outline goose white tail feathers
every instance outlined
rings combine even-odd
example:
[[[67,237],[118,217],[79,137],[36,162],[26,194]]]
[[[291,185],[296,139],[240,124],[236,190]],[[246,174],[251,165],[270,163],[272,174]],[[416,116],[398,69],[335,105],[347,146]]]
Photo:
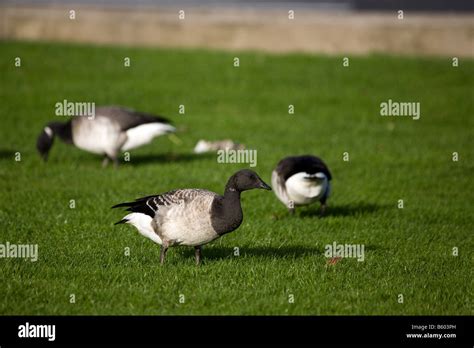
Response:
[[[176,128],[169,124],[155,122],[157,123],[149,123],[137,126],[138,127],[131,128],[126,131],[127,140],[120,150],[127,151],[141,146],[150,143],[155,137],[166,134],[175,132]]]
[[[141,213],[131,213],[126,215],[123,219],[116,223],[115,224],[127,223],[133,226],[138,230],[141,235],[150,239],[161,246],[162,241],[158,235],[154,231],[151,224],[153,218],[148,215]]]

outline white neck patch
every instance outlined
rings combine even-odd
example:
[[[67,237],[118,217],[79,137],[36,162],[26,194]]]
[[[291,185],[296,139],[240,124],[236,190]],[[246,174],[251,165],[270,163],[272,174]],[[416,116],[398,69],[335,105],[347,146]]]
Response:
[[[49,127],[45,127],[44,130],[47,135],[51,138],[52,138],[53,134],[53,132],[51,128]]]

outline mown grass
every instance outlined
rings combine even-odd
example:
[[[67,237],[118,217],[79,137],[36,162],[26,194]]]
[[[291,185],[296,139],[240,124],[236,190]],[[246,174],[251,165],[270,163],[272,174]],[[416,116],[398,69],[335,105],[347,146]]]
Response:
[[[0,242],[39,244],[39,261],[0,258],[0,314],[9,314],[330,314],[472,314],[473,186],[473,91],[474,61],[461,59],[460,66],[453,69],[450,59],[375,56],[351,58],[350,67],[343,67],[341,57],[294,55],[273,56],[264,54],[81,46],[77,45],[1,42]],[[229,175],[246,164],[218,164],[214,155],[194,156],[191,151],[198,139],[217,139],[231,138],[259,151],[256,170],[267,183],[277,161],[286,155],[311,153],[321,156],[331,168],[334,177],[327,217],[317,216],[317,205],[302,209],[292,218],[271,192],[255,191],[243,193],[244,224],[236,231],[205,247],[203,266],[195,267],[192,248],[171,248],[165,267],[159,266],[159,247],[139,235],[131,226],[113,226],[124,214],[109,207],[119,202],[176,188],[197,187],[221,192]],[[54,120],[54,104],[65,99],[72,101],[92,101],[99,105],[119,104],[168,116],[178,127],[183,144],[177,146],[164,137],[131,153],[131,161],[117,169],[100,167],[101,159],[56,141],[48,163],[42,163],[34,148],[37,135],[46,122]],[[323,247],[333,242],[365,244],[365,262],[347,258],[328,266]],[[421,102],[421,119],[380,117],[379,104],[385,100]],[[123,57],[131,57],[131,67],[123,68]],[[240,57],[240,68],[233,67],[233,56]],[[22,67],[14,67],[14,57],[21,57]],[[295,115],[288,115],[288,104],[295,105]],[[178,113],[180,103],[186,106],[185,116]],[[452,162],[453,152],[459,152],[459,161]],[[21,152],[21,162],[13,160],[16,152]],[[404,199],[404,209],[398,209],[398,199]],[[349,152],[350,161],[343,161],[343,152]],[[453,247],[459,248],[459,256],[452,256]],[[70,200],[75,199],[76,209],[70,209]],[[75,294],[76,304],[69,303],[71,294]],[[398,303],[398,294],[403,294],[404,302]],[[123,255],[128,246],[131,256]],[[233,255],[237,246],[241,256]],[[294,304],[287,301],[294,294]],[[178,302],[182,293],[185,303]]]

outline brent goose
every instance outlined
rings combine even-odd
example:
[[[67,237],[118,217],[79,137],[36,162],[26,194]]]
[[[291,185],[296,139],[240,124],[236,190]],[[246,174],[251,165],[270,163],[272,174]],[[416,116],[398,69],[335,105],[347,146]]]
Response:
[[[307,205],[319,200],[321,204],[321,214],[325,212],[326,202],[330,192],[330,181],[332,178],[331,174],[327,166],[320,158],[309,155],[303,156],[292,156],[282,159],[272,173],[272,184],[275,194],[280,201],[288,207],[290,213],[294,213],[294,206]]]
[[[116,106],[97,107],[93,119],[77,116],[66,122],[51,122],[46,125],[37,139],[37,149],[42,157],[46,161],[56,135],[64,142],[73,145],[83,150],[94,153],[104,155],[104,167],[111,160],[118,166],[118,156],[120,152],[129,150],[151,142],[155,137],[176,131],[167,119],[160,117]]]
[[[201,246],[210,242],[238,228],[242,222],[243,216],[240,199],[241,192],[256,188],[272,190],[254,171],[246,169],[237,172],[229,178],[223,196],[213,192],[201,189],[179,189],[156,195],[140,198],[133,202],[121,203],[111,208],[125,207],[131,212],[115,224],[127,223],[136,227],[140,234],[161,245],[160,264],[164,263],[165,255],[169,247],[182,245],[195,247],[195,254],[196,264],[200,264],[201,254]]]

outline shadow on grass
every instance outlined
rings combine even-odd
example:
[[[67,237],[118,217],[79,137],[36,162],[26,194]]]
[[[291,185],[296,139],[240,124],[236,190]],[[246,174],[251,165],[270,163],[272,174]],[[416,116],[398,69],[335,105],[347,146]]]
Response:
[[[332,216],[336,217],[341,216],[348,216],[365,215],[372,214],[385,209],[389,206],[385,205],[377,204],[370,203],[360,202],[362,203],[357,203],[341,205],[337,205],[333,206],[329,205],[326,210],[324,216],[320,216],[318,204],[305,208],[300,208],[300,210],[297,214],[297,216],[306,217],[320,217],[322,218]]]
[[[186,153],[174,153],[138,154],[131,153],[129,162],[123,160],[123,155],[120,155],[118,169],[112,164],[114,163],[109,162],[105,169],[110,168],[119,170],[128,166],[132,167],[150,164],[189,162],[207,159],[215,157],[215,154],[211,153],[202,154]],[[53,164],[57,162],[60,163],[67,160],[72,164],[82,165],[87,164],[87,166],[94,167],[99,169],[103,168],[102,166],[103,156],[83,152],[75,158],[61,158],[57,156],[51,157],[47,162]],[[7,155],[13,156],[14,152],[9,153],[6,151]]]
[[[245,258],[260,259],[262,262],[267,260],[276,259],[294,260],[305,257],[311,257],[318,258],[319,262],[323,265],[327,263],[329,259],[325,257],[326,246],[323,245],[311,247],[298,245],[277,247],[273,246],[240,246],[239,251],[240,255],[236,257],[234,247],[229,247],[215,246],[209,245],[202,248],[202,259],[204,264],[207,262],[212,263],[241,257]],[[178,247],[169,249],[166,264],[172,264],[177,265],[183,263],[194,264],[194,249],[191,247]],[[141,258],[138,262],[142,265],[159,265],[159,255],[160,249],[158,248],[154,256]],[[364,246],[365,252],[383,252],[389,249],[377,245],[369,244]],[[173,260],[170,260],[170,251],[173,255]],[[341,240],[340,244],[345,244]],[[352,244],[347,241],[346,243]],[[348,259],[353,260],[353,258]]]
[[[164,154],[156,154],[136,155],[132,154],[130,162],[121,161],[120,165],[138,165],[151,164],[173,162],[188,162],[206,159],[212,158],[216,156],[215,154],[211,153],[202,154],[186,153],[168,153]]]
[[[280,247],[268,246],[269,247],[260,246],[252,247],[244,246],[239,248],[240,257],[246,257],[266,259],[296,259],[304,257],[321,257],[322,263],[324,264],[328,261],[324,258],[325,249],[324,245],[312,247],[294,245],[296,246],[284,246]],[[203,247],[202,256],[205,263],[206,260],[217,261],[236,257],[234,254],[234,249],[229,247]],[[365,245],[365,252],[378,252],[384,249],[377,245],[369,244],[371,245]],[[182,257],[194,258],[194,251],[187,249],[182,253]]]
[[[293,246],[283,246],[279,247],[269,246],[240,246],[239,251],[240,255],[246,257],[271,258],[298,258],[306,256],[319,256],[323,255],[324,249],[323,247]],[[203,246],[203,259],[216,260],[234,257],[234,249],[229,247],[211,246],[207,247]],[[186,255],[194,254],[194,252],[190,253],[186,250]]]
[[[17,151],[18,150],[4,149],[0,149],[0,160],[4,160],[9,159],[13,160]]]

